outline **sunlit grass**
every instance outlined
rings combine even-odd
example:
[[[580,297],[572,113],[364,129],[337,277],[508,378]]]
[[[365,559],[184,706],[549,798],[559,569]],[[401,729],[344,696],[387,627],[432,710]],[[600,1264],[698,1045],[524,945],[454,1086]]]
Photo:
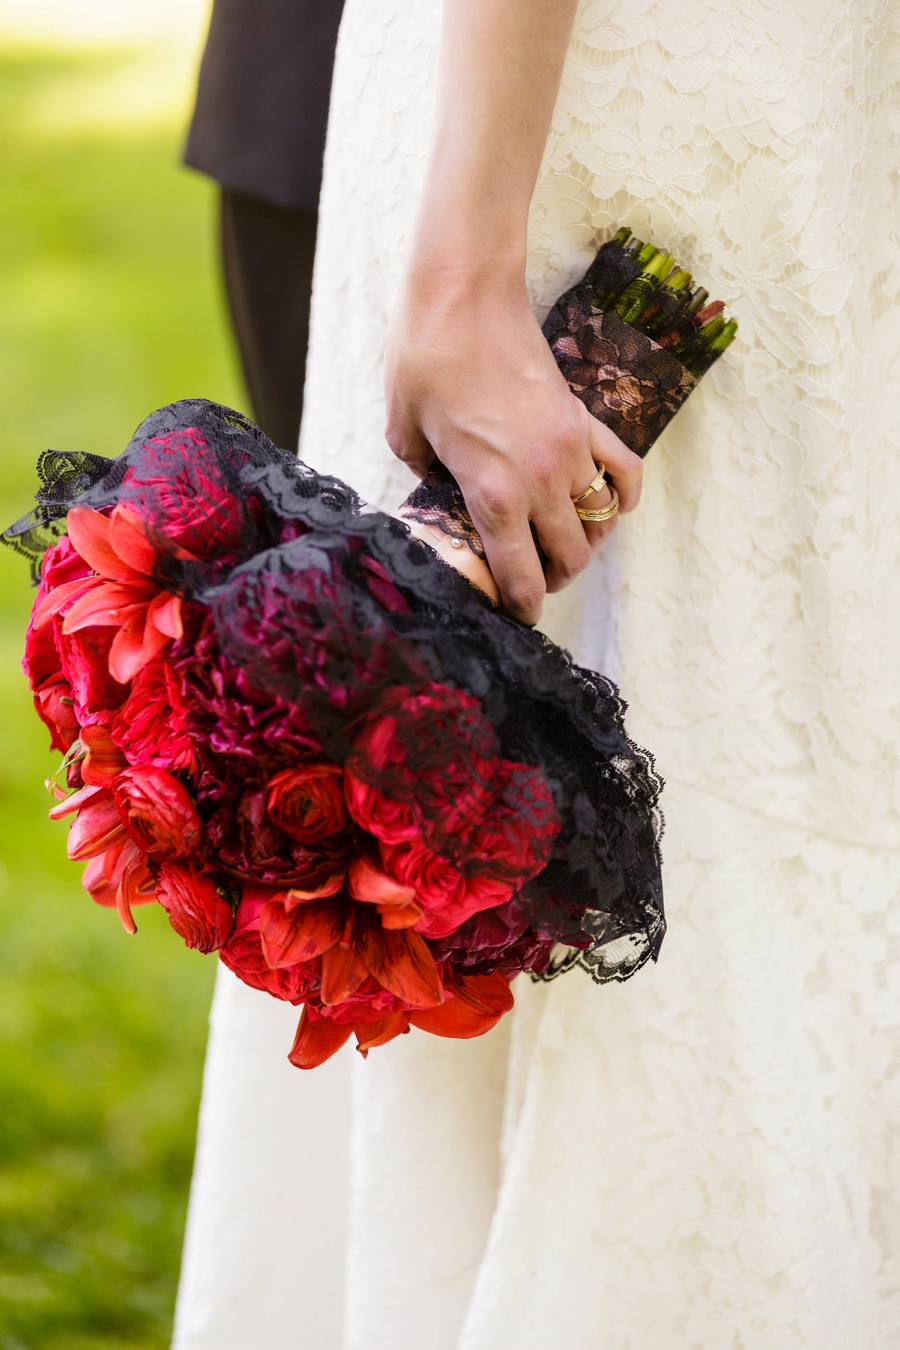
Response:
[[[112,912],[94,907],[78,886],[78,869],[64,859],[64,826],[49,823],[43,781],[51,764],[46,734],[34,715],[17,663],[30,598],[24,560],[0,549],[0,1178],[0,1350],[134,1350],[168,1345],[192,1151],[213,963],[185,950],[155,905],[138,910],[139,935],[127,938]],[[33,111],[69,81],[108,76],[119,58],[0,52],[0,521],[9,521],[29,507],[36,455],[47,446],[115,455],[150,409],[181,396],[205,394],[242,406],[225,337],[213,256],[213,193],[208,184],[178,168],[179,136],[175,130],[112,131],[43,128]]]

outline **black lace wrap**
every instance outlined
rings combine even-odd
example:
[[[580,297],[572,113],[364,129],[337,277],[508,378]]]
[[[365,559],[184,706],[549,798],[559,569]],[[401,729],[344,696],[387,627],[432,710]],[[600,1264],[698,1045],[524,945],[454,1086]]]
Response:
[[[599,981],[626,978],[657,953],[665,931],[660,871],[658,799],[662,784],[650,754],[629,740],[623,726],[624,703],[610,680],[575,665],[566,653],[543,636],[507,617],[395,518],[365,509],[354,491],[335,478],[320,475],[272,444],[246,417],[206,400],[184,400],[161,409],[144,421],[118,459],[50,452],[41,458],[37,509],[10,528],[4,537],[39,568],[42,551],[60,534],[67,510],[75,502],[98,509],[131,504],[160,540],[173,541],[158,567],[160,584],[182,596],[214,631],[219,648],[261,694],[299,705],[329,756],[346,763],[361,721],[387,691],[401,684],[415,690],[432,681],[464,691],[480,703],[505,759],[542,768],[563,824],[548,865],[517,897],[534,932],[562,943],[544,978],[578,962]],[[377,578],[382,567],[405,603],[399,606],[378,594]],[[409,788],[392,781],[390,764],[378,786],[401,797]],[[417,753],[427,763],[428,746],[412,744],[407,767],[415,774]],[[204,530],[208,545],[202,551],[190,545]]]
[[[610,427],[635,454],[645,455],[696,386],[697,381],[674,355],[613,313],[593,309],[588,286],[580,283],[565,293],[549,313],[542,329],[561,371],[572,390],[598,420]]]

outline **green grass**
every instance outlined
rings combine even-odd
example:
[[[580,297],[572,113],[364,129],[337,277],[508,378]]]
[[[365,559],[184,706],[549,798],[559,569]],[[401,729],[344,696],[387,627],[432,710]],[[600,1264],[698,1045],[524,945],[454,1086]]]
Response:
[[[192,1156],[213,962],[185,950],[155,905],[138,910],[139,935],[127,938],[112,911],[95,908],[79,887],[78,868],[65,859],[65,826],[46,820],[49,801],[41,785],[53,762],[17,665],[30,598],[24,560],[0,551],[0,1350],[141,1350],[168,1345]],[[146,413],[177,397],[204,394],[242,406],[223,318],[214,258],[214,194],[209,184],[177,167],[180,129],[156,128],[141,134],[40,132],[29,110],[54,81],[106,72],[120,57],[0,52],[0,521],[6,523],[29,508],[37,454],[47,446],[116,455]]]

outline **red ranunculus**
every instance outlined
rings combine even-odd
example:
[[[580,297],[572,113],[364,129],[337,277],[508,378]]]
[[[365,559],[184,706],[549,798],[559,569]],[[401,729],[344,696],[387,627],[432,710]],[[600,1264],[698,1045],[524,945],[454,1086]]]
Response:
[[[200,819],[186,790],[180,782],[164,770],[147,765],[137,765],[120,774],[115,786],[115,801],[128,832],[140,848],[155,859],[188,857],[199,844],[201,833]]]
[[[267,787],[267,807],[270,818],[292,838],[306,845],[311,845],[328,836],[336,834],[346,828],[348,818],[343,789],[343,770],[340,765],[328,762],[307,763],[281,771],[270,780]]]
[[[416,903],[425,911],[415,925],[417,931],[430,938],[444,937],[477,912],[504,904],[510,899],[515,888],[512,884],[481,876],[467,877],[420,841],[408,841],[396,846],[381,846],[381,855],[385,869],[395,880],[414,889]]]
[[[196,743],[188,728],[190,706],[185,695],[182,676],[165,658],[157,657],[142,668],[132,681],[130,693],[112,723],[112,738],[125,753],[130,763],[150,764],[171,772],[196,770],[197,764]]]
[[[433,682],[418,694],[398,686],[381,699],[382,715],[373,717],[357,739],[347,765],[354,778],[381,789],[386,795],[409,806],[424,838],[433,843],[458,835],[482,817],[495,797],[500,766],[495,735],[477,700],[462,692]]]
[[[215,878],[204,872],[192,860],[185,864],[166,862],[161,863],[156,897],[168,915],[171,926],[183,939],[188,947],[206,953],[218,950],[229,940],[235,923],[234,908]]]
[[[357,824],[386,844],[398,844],[404,841],[419,838],[419,830],[412,808],[408,804],[394,800],[359,779],[347,768],[344,775],[345,797],[350,814]]]

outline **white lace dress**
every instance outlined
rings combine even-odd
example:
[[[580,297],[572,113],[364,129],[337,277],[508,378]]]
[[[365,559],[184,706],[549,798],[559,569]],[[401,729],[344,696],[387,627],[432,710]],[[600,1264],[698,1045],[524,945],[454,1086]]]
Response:
[[[218,990],[176,1340],[179,1350],[887,1350],[900,1346],[900,535],[900,242],[900,0],[588,0],[578,18],[531,218],[529,285],[539,313],[584,270],[599,240],[621,223],[671,249],[740,317],[741,335],[648,457],[644,501],[581,583],[552,604],[546,627],[582,660],[616,676],[630,702],[630,734],[655,751],[666,780],[665,882],[670,926],[659,963],[623,986],[597,988],[580,971],[538,988],[519,981],[511,1023],[478,1042],[452,1043],[413,1033],[359,1060],[348,1048],[326,1068],[302,1076],[284,1063],[296,1013],[223,977]],[[385,327],[426,158],[439,32],[438,0],[348,0],[340,42],[327,157],[302,455],[353,483],[375,504],[395,508],[410,484],[383,442],[382,352]]]

